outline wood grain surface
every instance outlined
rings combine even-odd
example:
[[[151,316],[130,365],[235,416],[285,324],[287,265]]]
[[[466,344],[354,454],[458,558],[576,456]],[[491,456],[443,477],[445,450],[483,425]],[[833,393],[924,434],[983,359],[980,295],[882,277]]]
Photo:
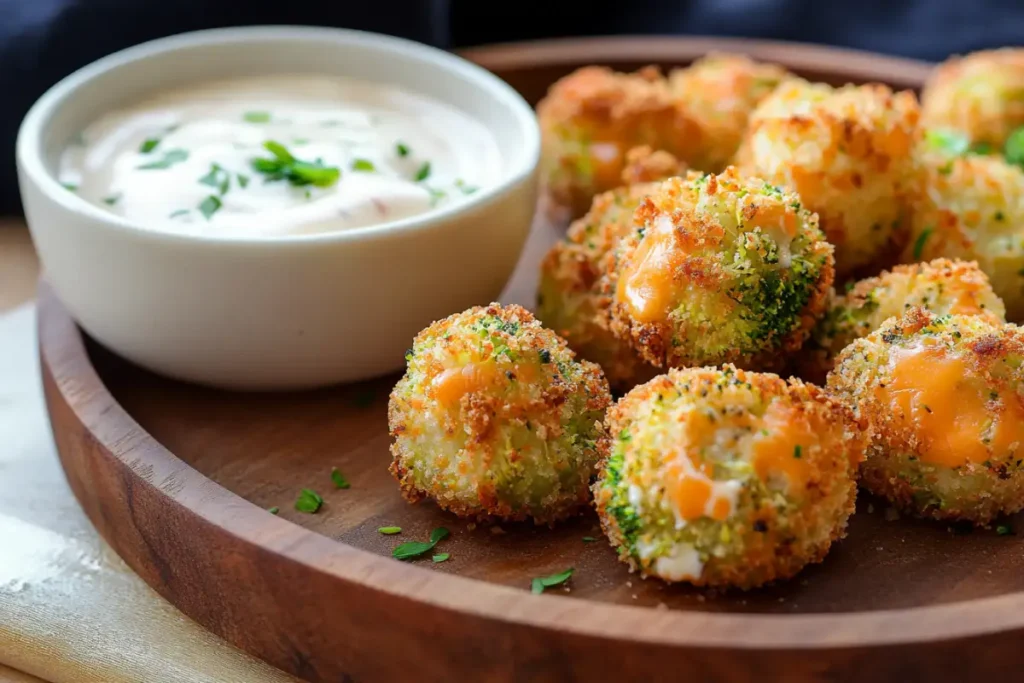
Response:
[[[308,681],[679,681],[878,681],[1011,679],[1024,663],[1024,562],[1019,538],[978,531],[965,535],[947,526],[894,518],[881,502],[863,497],[847,538],[823,562],[789,582],[747,593],[708,593],[631,576],[602,538],[592,514],[549,530],[523,525],[471,526],[427,504],[407,505],[388,474],[387,395],[396,378],[300,394],[249,395],[196,388],[147,374],[85,340],[46,287],[41,294],[40,338],[46,396],[61,458],[74,492],[103,536],[150,585],[194,619],[242,648]],[[473,58],[512,78],[526,92],[541,92],[554,70],[609,59],[682,63],[708,47],[682,39],[665,42],[635,41],[586,42],[574,52],[566,44],[474,51]],[[504,300],[532,304],[537,261],[563,227],[539,219]],[[439,525],[453,532],[437,549],[452,556],[446,563],[394,561],[389,554],[400,541],[423,540]],[[858,80],[918,81],[922,66],[873,58]],[[577,570],[567,587],[530,595],[530,579],[569,568]],[[319,491],[326,504],[313,516],[292,507],[303,487]],[[801,47],[821,69],[838,68],[849,55]],[[352,488],[338,490],[330,480],[332,467],[344,473]],[[381,536],[380,526],[401,526],[400,536]],[[774,58],[794,67],[783,51]]]
[[[39,265],[28,230],[23,221],[16,219],[0,219],[0,314],[30,300],[35,294],[38,279]]]

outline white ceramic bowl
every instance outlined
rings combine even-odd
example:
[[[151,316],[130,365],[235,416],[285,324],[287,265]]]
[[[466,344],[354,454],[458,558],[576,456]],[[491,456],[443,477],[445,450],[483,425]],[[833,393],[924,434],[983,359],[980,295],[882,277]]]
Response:
[[[297,27],[261,27],[203,31],[154,41],[108,56],[65,78],[40,98],[23,121],[16,146],[20,187],[28,223],[48,281],[83,329],[102,344],[139,365],[174,378],[231,389],[297,389],[365,379],[400,369],[414,334],[437,318],[497,299],[514,268],[525,241],[535,206],[540,134],[533,111],[515,91],[496,76],[452,54],[406,40],[349,30]],[[61,151],[83,127],[103,113],[166,89],[219,78],[297,72],[344,76],[383,82],[420,92],[460,108],[495,131],[505,165],[502,183],[476,193],[464,203],[411,218],[347,232],[289,237],[217,238],[178,235],[143,229],[66,191],[56,180],[55,169]]]

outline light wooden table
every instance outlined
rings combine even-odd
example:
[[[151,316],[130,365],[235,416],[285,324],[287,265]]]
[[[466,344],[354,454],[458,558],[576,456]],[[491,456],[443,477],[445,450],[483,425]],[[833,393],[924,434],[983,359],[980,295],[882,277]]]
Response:
[[[39,270],[39,264],[26,227],[23,221],[15,219],[0,219],[0,314],[30,300],[34,297]],[[40,679],[20,672],[0,664],[0,683],[46,683]]]
[[[0,313],[8,310],[34,298],[39,271],[39,264],[26,227],[23,221],[16,219],[0,219]]]

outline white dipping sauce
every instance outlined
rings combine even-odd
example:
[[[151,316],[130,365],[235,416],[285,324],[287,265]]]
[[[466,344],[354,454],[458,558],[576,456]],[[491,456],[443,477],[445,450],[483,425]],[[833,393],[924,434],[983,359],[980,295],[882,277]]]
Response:
[[[223,236],[267,236],[333,232],[378,224],[420,214],[457,202],[478,190],[498,183],[503,165],[495,137],[481,123],[449,105],[387,85],[331,77],[285,75],[216,82],[164,94],[127,109],[111,112],[91,124],[60,158],[59,180],[86,200],[152,230]],[[279,143],[295,160],[339,171],[335,182],[331,170],[291,173],[286,166],[275,180],[272,166],[261,172],[252,165],[255,158],[276,159],[265,146],[268,141]],[[314,176],[327,186],[303,183]]]

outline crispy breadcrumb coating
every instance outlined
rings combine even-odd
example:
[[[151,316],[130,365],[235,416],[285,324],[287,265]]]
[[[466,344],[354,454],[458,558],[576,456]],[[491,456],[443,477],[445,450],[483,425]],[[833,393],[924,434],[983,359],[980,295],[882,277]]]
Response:
[[[828,389],[867,423],[872,434],[866,461],[861,466],[861,485],[915,515],[946,520],[967,520],[984,525],[999,515],[1017,512],[1024,506],[1024,330],[1012,324],[994,324],[982,316],[937,315],[916,307],[847,347],[838,357],[836,366],[828,378]]]
[[[1024,172],[998,157],[973,155],[956,157],[924,150],[919,156],[919,164],[924,171],[923,186],[914,203],[911,237],[902,255],[903,262],[913,262],[941,257],[976,261],[989,278],[993,288],[1005,303],[1007,319],[1015,322],[1024,321]]]
[[[605,314],[614,334],[631,342],[647,361],[658,367],[680,367],[732,363],[742,367],[764,369],[781,363],[783,353],[798,349],[824,311],[833,276],[832,247],[824,241],[815,215],[802,207],[798,196],[756,179],[741,177],[731,168],[716,176],[691,172],[687,177],[665,180],[641,204],[634,215],[635,231],[622,240],[615,253],[604,261],[605,273],[599,285],[612,302]]]
[[[523,520],[531,518],[538,524],[552,523],[579,511],[588,501],[588,490],[604,435],[599,422],[611,401],[608,386],[598,366],[586,361],[577,361],[565,342],[520,306],[475,307],[432,324],[417,336],[407,356],[407,369],[390,396],[389,417],[393,459],[390,469],[410,503],[429,496],[442,508],[461,516],[482,519]]]
[[[1001,151],[1008,136],[1016,129],[1024,125],[1024,48],[1001,48],[952,57],[933,70],[922,92],[922,122],[930,128],[951,129],[964,133],[974,144],[983,143]]]
[[[735,152],[752,110],[788,73],[780,66],[755,62],[744,56],[713,53],[684,69],[673,70],[667,79],[653,66],[634,73],[620,73],[604,67],[587,66],[557,81],[537,107],[543,141],[541,173],[544,184],[556,203],[569,207],[574,218],[586,212],[594,195],[617,187],[629,148],[640,145],[667,151],[686,164],[704,171],[721,171]]]
[[[643,197],[658,186],[650,180],[672,176],[682,171],[676,159],[664,151],[653,152],[648,148],[635,148],[627,154],[629,162],[622,176],[628,185],[597,195],[589,212],[570,226],[566,238],[555,244],[542,261],[536,315],[545,326],[562,336],[579,356],[599,364],[614,390],[623,391],[654,376],[656,370],[643,360],[627,341],[618,340],[597,313],[608,306],[608,297],[596,287],[601,271],[602,260],[613,250],[621,238],[632,231],[632,216]]]
[[[605,423],[611,438],[593,493],[602,526],[622,560],[643,575],[704,586],[749,588],[792,576],[808,564],[822,561],[832,543],[844,536],[848,518],[854,510],[856,490],[853,475],[862,457],[866,438],[851,413],[814,386],[768,374],[741,371],[727,364],[724,368],[674,369],[632,390],[609,410]]]
[[[972,262],[937,259],[930,262],[898,266],[877,276],[856,282],[844,295],[834,297],[824,318],[819,322],[807,343],[797,356],[796,371],[804,380],[822,384],[833,365],[835,356],[854,340],[868,335],[891,317],[901,315],[911,308],[921,307],[938,314],[982,315],[995,324],[1005,322],[1005,310],[1003,302],[993,291],[987,276]]]
[[[743,172],[795,190],[809,209],[819,214],[822,230],[835,248],[837,278],[843,279],[867,267],[876,267],[897,255],[906,240],[909,201],[918,188],[918,176],[911,152],[920,136],[918,103],[912,92],[893,93],[889,88],[876,84],[838,88],[792,79],[779,86],[756,108],[736,160]]]

